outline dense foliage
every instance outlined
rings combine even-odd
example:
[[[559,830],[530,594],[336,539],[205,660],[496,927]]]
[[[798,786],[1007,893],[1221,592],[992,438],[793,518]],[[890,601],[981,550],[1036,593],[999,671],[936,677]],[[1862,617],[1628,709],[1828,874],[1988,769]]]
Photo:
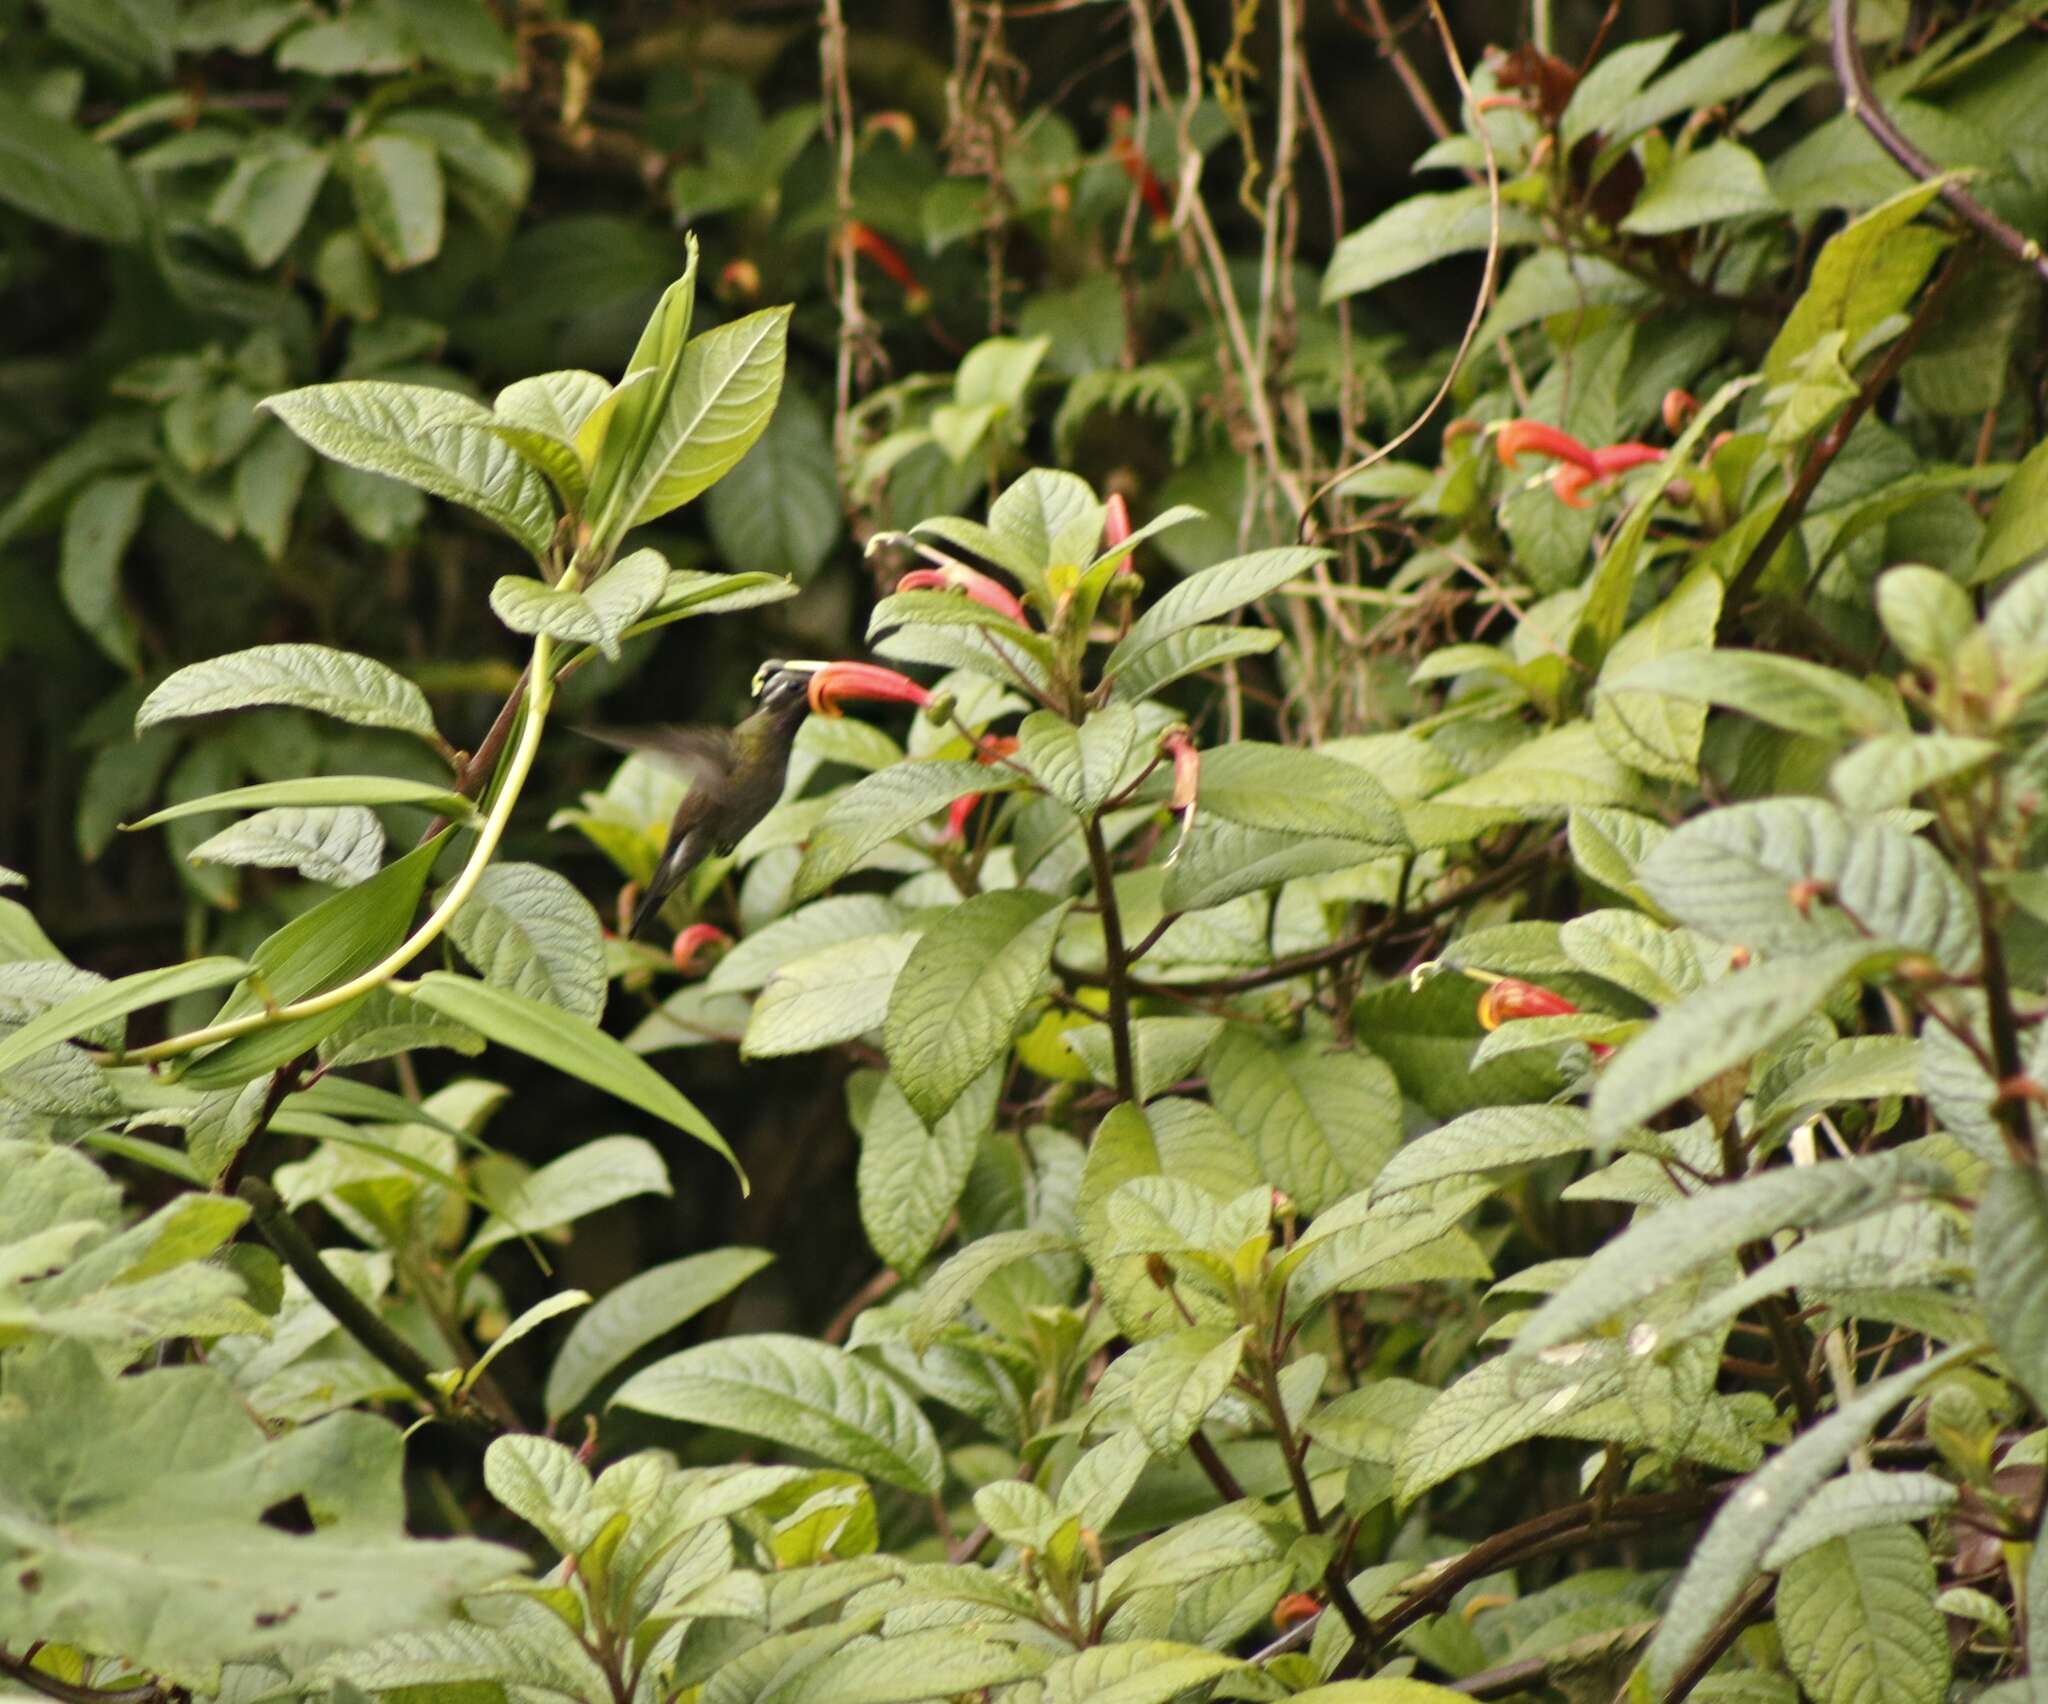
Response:
[[[2039,338],[2048,208],[2048,46],[2033,5],[1773,3],[1742,20],[1542,5],[1506,40],[1503,8],[1131,5],[794,12],[453,0],[0,0],[0,283],[9,303],[0,596],[0,1025],[0,1694],[140,1704],[176,1697],[846,1704],[1677,1698],[1845,1704],[2037,1697],[2048,1669],[2048,1188],[2040,1158],[2048,1089],[2048,355]],[[737,714],[769,649],[821,651],[780,803],[670,900],[659,947],[620,930],[688,783],[645,754],[613,766],[571,723]],[[1429,187],[1379,180],[1390,145]]]

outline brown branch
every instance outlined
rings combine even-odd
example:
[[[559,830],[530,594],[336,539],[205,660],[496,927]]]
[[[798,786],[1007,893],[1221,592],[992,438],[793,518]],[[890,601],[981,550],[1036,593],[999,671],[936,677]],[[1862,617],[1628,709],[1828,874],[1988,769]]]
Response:
[[[1083,822],[1083,830],[1099,904],[1104,941],[1104,982],[1108,997],[1107,1020],[1110,1028],[1117,1090],[1122,1101],[1136,1101],[1137,1085],[1130,1027],[1130,992],[1132,986],[1122,932],[1121,915],[1114,888],[1114,873],[1098,819],[1091,816]]]
[[[1862,60],[1855,33],[1857,0],[1830,0],[1833,68],[1846,111],[1853,115],[1890,158],[1915,179],[1925,182],[1941,175],[1941,168],[1913,145],[1884,110]],[[1938,194],[1966,221],[2012,259],[2048,281],[2048,262],[2038,241],[2025,235],[1994,213],[1955,181],[1942,182]]]
[[[162,1684],[154,1682],[138,1687],[115,1690],[103,1689],[71,1683],[34,1666],[32,1662],[0,1650],[0,1672],[29,1689],[67,1704],[154,1704],[170,1696]]]
[[[1728,585],[1722,608],[1733,612],[1747,599],[1774,555],[1799,522],[1817,487],[1859,423],[1897,374],[1932,324],[1934,313],[1968,262],[1966,254],[1954,255],[1923,298],[1910,323],[1835,422],[1813,446],[1779,512]]]
[[[453,791],[466,796],[473,795],[493,772],[527,695],[531,666],[530,662],[521,672],[480,745],[459,767],[453,782]],[[449,818],[437,816],[430,823],[418,844],[425,845],[449,826]]]
[[[1749,1624],[1760,1617],[1770,1607],[1775,1587],[1775,1579],[1761,1578],[1752,1583],[1745,1593],[1724,1615],[1702,1647],[1674,1679],[1664,1696],[1664,1704],[1676,1704],[1691,1694]]]
[[[1205,1434],[1198,1428],[1191,1437],[1189,1444],[1190,1453],[1218,1493],[1227,1502],[1237,1502],[1245,1499],[1246,1494]]]

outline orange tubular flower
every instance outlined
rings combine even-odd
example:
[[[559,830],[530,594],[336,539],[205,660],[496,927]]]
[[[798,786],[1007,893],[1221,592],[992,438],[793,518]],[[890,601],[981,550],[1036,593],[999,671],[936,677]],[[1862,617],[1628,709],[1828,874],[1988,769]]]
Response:
[[[1170,222],[1172,212],[1171,203],[1162,184],[1152,170],[1142,150],[1130,132],[1132,114],[1128,107],[1118,105],[1112,109],[1112,122],[1115,132],[1111,145],[1111,152],[1117,163],[1139,190],[1152,216],[1158,221]]]
[[[993,578],[959,563],[944,567],[912,570],[900,577],[895,589],[899,593],[920,590],[960,591],[973,600],[1019,624],[1025,624],[1025,612],[1019,600]]]
[[[1578,494],[1590,484],[1599,483],[1631,468],[1663,460],[1664,452],[1648,445],[1632,442],[1603,447],[1591,452],[1593,465],[1590,469],[1571,463],[1558,466],[1552,477],[1553,490],[1558,497],[1570,506],[1578,508],[1587,507]]]
[[[854,253],[866,256],[905,292],[907,304],[917,311],[931,300],[929,294],[914,270],[893,243],[871,227],[859,221],[848,221],[845,227],[846,240]]]
[[[812,712],[832,718],[843,714],[843,701],[860,700],[908,703],[922,707],[931,700],[927,688],[892,669],[870,663],[854,662],[830,662],[812,672],[807,691]]]
[[[1496,449],[1502,464],[1513,469],[1521,455],[1528,453],[1540,454],[1583,468],[1590,474],[1597,474],[1594,452],[1573,436],[1557,428],[1534,420],[1518,419],[1508,422],[1497,435]]]
[[[949,806],[946,841],[957,841],[964,838],[966,825],[984,794],[977,792],[962,795]],[[973,761],[987,767],[1015,753],[1019,743],[1015,736],[984,735],[978,743]]]
[[[1490,1031],[1514,1020],[1574,1014],[1580,1011],[1576,1004],[1552,990],[1516,978],[1500,978],[1490,983],[1478,1004],[1477,1015],[1483,1027]],[[1604,1058],[1613,1051],[1607,1044],[1590,1043],[1595,1058]]]
[[[725,931],[714,925],[700,922],[687,926],[675,936],[672,948],[672,960],[677,970],[687,975],[692,973],[699,955],[707,948],[732,945],[732,937]]]
[[[1698,411],[1699,403],[1692,393],[1681,388],[1675,388],[1666,392],[1661,405],[1662,418],[1667,430],[1675,435],[1681,432]]]
[[[1312,1593],[1298,1592],[1283,1597],[1276,1605],[1271,1616],[1272,1624],[1276,1630],[1284,1633],[1302,1622],[1312,1619],[1321,1612],[1322,1605]]]

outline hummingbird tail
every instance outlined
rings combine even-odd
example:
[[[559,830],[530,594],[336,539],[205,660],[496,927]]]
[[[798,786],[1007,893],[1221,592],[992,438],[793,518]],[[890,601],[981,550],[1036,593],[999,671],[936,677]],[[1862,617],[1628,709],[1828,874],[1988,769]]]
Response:
[[[649,886],[638,902],[631,921],[628,938],[637,940],[643,933],[646,926],[659,912],[673,890],[673,884],[663,885],[658,882]]]

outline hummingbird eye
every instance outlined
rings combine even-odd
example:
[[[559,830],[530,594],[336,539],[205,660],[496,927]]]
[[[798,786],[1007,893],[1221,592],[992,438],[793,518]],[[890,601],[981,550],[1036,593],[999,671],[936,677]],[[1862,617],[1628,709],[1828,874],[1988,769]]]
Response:
[[[787,665],[780,659],[769,659],[762,664],[753,677],[750,687],[750,695],[758,698],[773,677],[784,670]]]

